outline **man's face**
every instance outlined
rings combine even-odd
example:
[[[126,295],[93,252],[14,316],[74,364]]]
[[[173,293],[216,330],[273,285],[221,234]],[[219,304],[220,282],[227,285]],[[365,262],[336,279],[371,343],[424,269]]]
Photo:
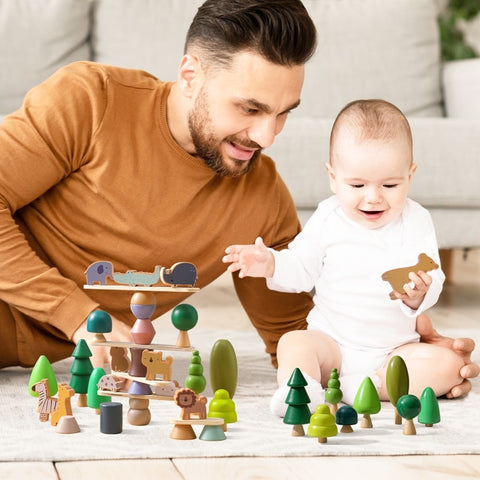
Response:
[[[222,176],[238,176],[244,174],[250,170],[263,149],[271,145],[276,135],[282,130],[289,112],[298,105],[304,76],[304,65],[289,67],[276,65],[269,62],[257,54],[243,52],[236,55],[228,68],[210,72],[205,78],[194,99],[193,105],[188,116],[188,125],[195,152],[209,167]]]

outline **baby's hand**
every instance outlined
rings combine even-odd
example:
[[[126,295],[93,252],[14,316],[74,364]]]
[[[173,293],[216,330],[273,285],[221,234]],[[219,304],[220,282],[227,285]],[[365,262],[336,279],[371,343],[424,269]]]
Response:
[[[409,273],[409,278],[413,283],[415,285],[408,284],[404,285],[405,294],[401,294],[398,292],[394,292],[397,298],[402,300],[405,305],[415,310],[420,306],[432,282],[431,276],[422,271],[416,273],[412,272]]]
[[[274,259],[273,255],[265,245],[261,237],[258,237],[253,245],[232,245],[226,248],[225,253],[227,254],[221,259],[225,263],[231,263],[227,270],[232,273],[238,271],[241,279],[246,276],[267,278],[272,276],[274,272]]]

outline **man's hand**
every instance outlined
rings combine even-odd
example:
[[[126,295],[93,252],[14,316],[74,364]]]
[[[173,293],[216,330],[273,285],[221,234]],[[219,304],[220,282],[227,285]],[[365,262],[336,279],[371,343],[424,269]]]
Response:
[[[97,367],[105,368],[105,364],[110,364],[111,359],[110,354],[110,348],[108,347],[92,346],[91,341],[94,335],[93,333],[87,331],[87,320],[74,332],[73,340],[76,345],[82,338],[86,340],[92,352],[92,356],[90,359],[94,368]],[[107,339],[111,341],[119,341],[132,342],[133,340],[130,333],[131,327],[120,321],[112,316],[112,332],[107,335]]]
[[[258,237],[253,245],[232,245],[226,248],[225,253],[227,254],[221,259],[225,263],[231,263],[228,268],[229,272],[239,271],[239,277],[242,278],[246,276],[267,278],[272,276],[274,272],[274,259],[273,255],[265,245],[261,237]]]
[[[416,329],[420,336],[420,342],[433,344],[448,348],[452,350],[463,359],[464,365],[460,370],[460,376],[464,379],[461,384],[453,387],[451,391],[446,394],[446,398],[457,398],[467,394],[471,389],[471,383],[468,379],[477,377],[480,372],[480,366],[471,361],[471,355],[475,347],[475,342],[470,338],[460,338],[454,339],[440,335],[433,327],[430,319],[426,314],[422,314],[417,317],[416,325]]]

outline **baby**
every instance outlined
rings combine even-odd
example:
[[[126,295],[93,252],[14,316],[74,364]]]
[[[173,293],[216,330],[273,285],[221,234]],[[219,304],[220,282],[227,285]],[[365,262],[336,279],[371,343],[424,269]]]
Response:
[[[419,254],[424,253],[440,264],[434,228],[428,211],[407,197],[412,178],[417,168],[413,161],[412,136],[408,120],[398,108],[384,100],[359,100],[347,104],[336,117],[330,137],[330,158],[326,166],[333,196],[321,202],[303,230],[285,250],[275,251],[266,247],[260,237],[252,245],[233,245],[228,247],[224,259],[230,272],[239,271],[239,276],[265,277],[269,288],[285,292],[314,291],[314,307],[307,316],[308,330],[287,332],[280,340],[277,348],[278,368],[277,378],[279,387],[271,401],[271,412],[282,417],[286,409],[285,399],[289,389],[287,382],[294,368],[299,367],[308,382],[307,391],[311,400],[311,408],[324,401],[324,390],[332,368],[339,369],[344,402],[352,404],[359,385],[369,375],[379,390],[380,400],[388,400],[385,381],[385,374],[389,359],[398,354],[406,361],[410,379],[410,393],[419,396],[426,386],[431,386],[439,397],[463,381],[459,374],[464,361],[450,349],[420,342],[416,327],[416,317],[435,304],[440,294],[445,277],[441,270],[411,272],[403,293],[395,292],[395,300],[390,299],[391,286],[381,278],[384,271],[416,264]]]

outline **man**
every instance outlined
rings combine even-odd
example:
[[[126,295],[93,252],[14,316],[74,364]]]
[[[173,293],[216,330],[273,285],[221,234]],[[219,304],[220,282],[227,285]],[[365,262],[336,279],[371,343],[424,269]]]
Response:
[[[0,356],[0,365],[32,365],[42,352],[52,361],[71,355],[73,343],[86,336],[86,318],[90,312],[100,307],[113,315],[114,329],[110,338],[127,339],[134,319],[129,310],[129,294],[82,290],[85,267],[97,260],[109,260],[119,272],[131,269],[150,271],[157,263],[168,267],[179,260],[195,263],[199,274],[198,286],[205,286],[226,270],[221,260],[225,247],[233,242],[247,243],[260,235],[272,248],[284,248],[300,229],[294,204],[271,159],[261,154],[283,127],[289,112],[299,104],[305,64],[314,52],[316,39],[315,28],[300,0],[209,0],[201,7],[191,25],[175,83],[164,83],[144,72],[116,68],[86,62],[73,64],[61,70],[27,95],[23,107],[0,125],[0,237],[0,301],[1,332],[4,348]],[[286,331],[305,327],[305,318],[312,305],[309,294],[291,295],[268,291],[260,279],[233,280],[242,304],[265,343],[274,364],[277,340]],[[156,314],[166,312],[186,297],[178,292],[158,295]],[[470,343],[462,352],[470,376],[474,376],[469,358]],[[94,363],[103,364],[106,353],[94,348]],[[468,379],[461,394],[469,390]]]

